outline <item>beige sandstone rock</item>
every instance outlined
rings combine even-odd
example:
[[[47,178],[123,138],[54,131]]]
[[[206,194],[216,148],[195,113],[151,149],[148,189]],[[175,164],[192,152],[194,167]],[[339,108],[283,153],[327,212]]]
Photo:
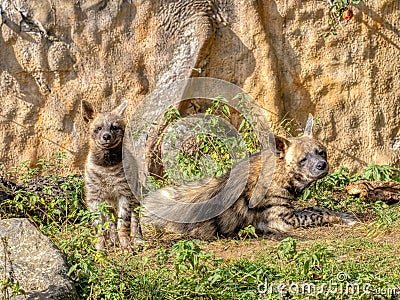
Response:
[[[320,118],[319,139],[328,145],[332,166],[347,165],[356,171],[369,163],[390,164],[399,167],[400,153],[390,149],[395,137],[400,135],[400,5],[398,0],[369,0],[353,8],[355,16],[349,23],[342,22],[337,36],[322,37],[328,23],[328,6],[326,1],[277,0],[173,0],[166,1],[134,0],[84,0],[78,1],[0,0],[5,22],[0,30],[0,161],[12,166],[21,160],[47,157],[61,147],[71,155],[70,166],[73,171],[81,170],[87,151],[86,127],[80,117],[80,100],[85,99],[96,104],[100,110],[113,107],[124,99],[130,100],[129,114],[140,100],[157,88],[163,87],[180,78],[203,76],[220,78],[238,85],[251,94],[266,111],[270,120],[276,123],[286,115],[304,124],[309,112]]]

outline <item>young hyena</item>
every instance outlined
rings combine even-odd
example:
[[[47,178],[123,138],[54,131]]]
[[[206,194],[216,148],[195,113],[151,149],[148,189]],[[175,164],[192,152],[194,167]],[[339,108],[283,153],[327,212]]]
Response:
[[[142,240],[142,236],[137,214],[134,209],[140,204],[133,195],[126,179],[122,163],[122,154],[123,140],[125,125],[123,113],[127,105],[127,100],[110,112],[97,113],[89,102],[82,100],[82,111],[83,119],[89,124],[90,140],[89,152],[85,167],[85,182],[86,202],[90,211],[99,214],[99,219],[96,220],[94,226],[104,224],[105,221],[109,221],[110,229],[108,234],[101,230],[95,247],[99,251],[105,249],[106,235],[109,235],[111,245],[119,242],[120,246],[125,251],[130,245],[130,236],[132,236],[135,244]],[[100,216],[99,205],[104,202],[111,207],[111,213]]]
[[[313,182],[327,175],[328,168],[326,148],[312,137],[313,118],[310,114],[303,137],[287,138],[270,135],[276,146],[273,151],[275,162],[275,168],[273,172],[271,182],[259,174],[264,174],[262,160],[263,154],[271,149],[264,150],[235,165],[229,173],[220,177],[176,187],[169,187],[161,189],[147,196],[144,200],[143,204],[148,211],[148,219],[158,227],[166,227],[183,233],[196,238],[209,239],[216,236],[235,237],[240,230],[249,225],[253,225],[259,234],[282,232],[287,232],[298,227],[318,226],[337,223],[352,225],[357,222],[353,215],[349,213],[334,212],[318,207],[295,209],[292,202]],[[210,215],[230,197],[232,193],[236,193],[233,203],[220,214],[198,222],[180,222],[175,220],[194,220],[199,215]],[[189,203],[188,209],[177,208],[169,203]],[[211,199],[214,201],[205,206],[199,206],[200,203]],[[231,188],[227,191],[223,189],[229,182]],[[237,191],[240,186],[245,187]]]

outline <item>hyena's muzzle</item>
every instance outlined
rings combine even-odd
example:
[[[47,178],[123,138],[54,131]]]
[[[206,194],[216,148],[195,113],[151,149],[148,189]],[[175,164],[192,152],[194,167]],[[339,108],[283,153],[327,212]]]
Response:
[[[100,119],[96,125],[93,133],[93,137],[97,146],[103,149],[111,149],[116,147],[120,145],[123,139],[124,131],[123,127],[118,123],[122,123],[117,118],[115,124],[108,122],[110,119],[109,115],[107,119]]]
[[[329,168],[328,163],[324,157],[320,154],[315,154],[310,156],[308,160],[308,175],[313,179],[318,179],[322,178],[328,174]]]

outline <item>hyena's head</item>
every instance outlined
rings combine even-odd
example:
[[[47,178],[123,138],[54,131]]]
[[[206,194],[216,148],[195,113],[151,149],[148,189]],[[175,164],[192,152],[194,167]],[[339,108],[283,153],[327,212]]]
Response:
[[[303,136],[294,138],[286,138],[275,136],[275,154],[278,158],[279,162],[284,165],[286,177],[284,181],[288,183],[287,189],[294,195],[298,195],[313,182],[327,175],[329,168],[327,157],[326,148],[319,142],[313,138],[312,130],[314,122],[312,115],[310,115]]]
[[[125,122],[123,117],[123,113],[129,102],[125,101],[120,105],[112,111],[108,112],[97,113],[91,104],[83,99],[82,104],[82,116],[85,122],[89,123],[90,133],[91,140],[95,143],[96,147],[102,149],[110,149],[118,147],[122,142],[124,134],[125,126]]]

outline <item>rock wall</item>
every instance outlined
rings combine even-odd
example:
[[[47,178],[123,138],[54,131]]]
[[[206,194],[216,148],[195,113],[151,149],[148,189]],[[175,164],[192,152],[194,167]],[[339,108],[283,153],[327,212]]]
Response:
[[[85,99],[92,102],[101,110],[109,109],[127,98],[130,102],[128,113],[149,93],[180,78],[203,76],[220,78],[238,85],[248,91],[265,110],[270,120],[275,123],[285,117],[304,123],[309,112],[320,118],[319,139],[329,146],[332,165],[347,165],[356,170],[370,163],[400,165],[400,153],[390,149],[396,136],[400,136],[400,4],[398,0],[369,0],[353,8],[356,17],[347,23],[341,22],[337,35],[324,38],[328,22],[328,5],[326,1],[276,0],[86,0],[75,1],[59,0],[44,1],[34,0],[0,0],[2,20],[0,39],[0,95],[2,104],[0,108],[0,161],[9,166],[26,159],[35,162],[38,158],[51,156],[54,151],[61,148],[71,156],[70,165],[72,171],[81,170],[87,151],[86,128],[80,116],[80,100]]]

